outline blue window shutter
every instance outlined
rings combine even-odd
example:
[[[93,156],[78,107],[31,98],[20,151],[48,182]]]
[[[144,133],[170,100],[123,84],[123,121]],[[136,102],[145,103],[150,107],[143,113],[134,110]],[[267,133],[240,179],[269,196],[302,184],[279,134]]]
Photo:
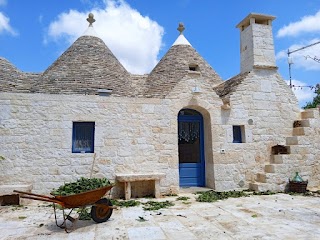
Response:
[[[93,153],[94,151],[94,135],[95,123],[93,122],[73,122],[73,127],[72,148],[72,152],[75,153],[85,152],[86,153]]]
[[[233,143],[242,143],[241,128],[241,126],[233,126]]]

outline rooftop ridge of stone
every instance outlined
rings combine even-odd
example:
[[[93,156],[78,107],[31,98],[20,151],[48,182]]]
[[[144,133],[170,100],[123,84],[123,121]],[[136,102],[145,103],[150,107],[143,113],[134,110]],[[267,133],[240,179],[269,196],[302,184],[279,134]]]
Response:
[[[12,92],[25,93],[30,92],[31,87],[36,80],[37,80],[40,75],[40,73],[30,73],[24,72],[19,69],[6,59],[2,57],[0,57],[0,92]]]
[[[237,87],[243,82],[250,72],[243,72],[245,73],[241,73],[229,79],[218,85],[214,87],[213,88],[213,89],[217,94],[220,98],[222,98],[227,95],[233,92],[235,92]]]
[[[3,71],[8,71],[8,70],[12,71],[12,70],[16,71],[20,71],[17,67],[8,60],[5,58],[0,56],[0,64],[1,68],[0,69],[0,74]]]

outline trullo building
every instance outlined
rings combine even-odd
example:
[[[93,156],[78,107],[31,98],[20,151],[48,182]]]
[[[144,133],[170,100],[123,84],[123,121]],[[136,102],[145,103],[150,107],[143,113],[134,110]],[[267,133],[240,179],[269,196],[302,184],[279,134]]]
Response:
[[[319,109],[301,110],[295,95],[277,71],[272,30],[273,15],[250,14],[237,25],[240,32],[240,73],[228,80],[221,79],[219,75],[193,47],[185,37],[182,23],[178,29],[180,33],[169,50],[148,75],[133,75],[128,72],[94,31],[93,16],[89,16],[90,27],[57,60],[42,73],[32,73],[22,72],[5,59],[0,57],[0,177],[2,194],[9,189],[27,189],[39,193],[47,193],[65,182],[72,181],[80,177],[106,177],[116,182],[113,193],[117,196],[142,196],[152,194],[158,195],[179,192],[180,187],[203,186],[220,191],[244,188],[262,191],[266,190],[283,191],[289,179],[297,170],[303,178],[309,181],[309,187],[320,185],[320,170]]]

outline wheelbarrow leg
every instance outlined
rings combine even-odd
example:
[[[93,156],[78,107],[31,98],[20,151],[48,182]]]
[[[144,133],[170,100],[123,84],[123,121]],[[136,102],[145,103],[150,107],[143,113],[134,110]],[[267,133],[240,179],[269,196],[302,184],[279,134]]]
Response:
[[[70,216],[74,208],[72,208],[68,214],[65,213],[65,209],[64,208],[62,209],[63,217],[63,222],[60,224],[58,224],[56,212],[56,208],[55,204],[53,204],[55,217],[55,221],[57,226],[64,229],[67,233],[71,232],[75,226],[78,219],[79,218],[74,218]],[[71,228],[69,228],[68,229],[66,221],[69,220],[72,224]],[[69,231],[70,229],[71,231]]]

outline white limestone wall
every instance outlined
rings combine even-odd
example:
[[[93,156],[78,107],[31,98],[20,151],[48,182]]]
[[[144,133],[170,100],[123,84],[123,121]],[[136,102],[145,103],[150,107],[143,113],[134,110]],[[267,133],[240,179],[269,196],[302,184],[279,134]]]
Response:
[[[220,117],[219,113],[222,102],[213,90],[209,83],[198,82],[203,92],[199,95],[194,95],[191,91],[195,83],[192,77],[178,85],[166,99],[142,99],[105,97],[86,95],[58,95],[2,93],[0,97],[1,115],[0,129],[2,147],[0,153],[5,159],[0,162],[0,176],[1,184],[20,184],[25,183],[32,184],[34,192],[46,193],[65,182],[72,181],[82,176],[89,177],[93,161],[95,160],[93,176],[104,176],[113,180],[117,173],[161,172],[166,174],[165,178],[161,180],[161,189],[162,193],[179,192],[178,157],[177,118],[179,110],[186,107],[194,108],[202,113],[205,120],[207,169],[206,173],[207,185],[213,188],[215,183],[214,179],[212,151],[218,151],[216,142],[224,138],[224,133],[220,127]],[[72,153],[72,121],[95,121],[95,154],[87,153]],[[212,129],[216,132],[212,135]]]
[[[248,75],[247,79],[237,87],[237,91],[230,95],[231,110],[224,110],[222,123],[226,133],[226,138],[223,147],[226,150],[224,155],[218,154],[214,154],[214,159],[219,159],[215,165],[216,188],[220,190],[225,189],[232,189],[243,186],[247,187],[247,183],[254,181],[258,172],[264,172],[264,167],[266,163],[270,162],[271,147],[277,144],[286,145],[286,136],[291,136],[293,121],[299,117],[299,111],[297,99],[285,83],[275,71],[265,70],[255,70]],[[232,133],[232,125],[243,125],[245,130],[245,143],[232,143],[233,138]],[[222,175],[228,176],[220,182],[218,177]]]
[[[142,99],[105,97],[86,95],[58,95],[1,93],[0,98],[0,156],[5,157],[0,162],[0,180],[2,185],[27,183],[33,185],[33,191],[46,194],[52,189],[66,182],[74,180],[82,176],[89,177],[92,164],[95,157],[93,176],[104,176],[113,180],[117,173],[161,172],[167,175],[160,181],[162,193],[177,192],[179,188],[177,121],[178,112],[183,108],[192,108],[202,113],[204,119],[205,137],[206,185],[220,191],[247,187],[256,178],[256,174],[264,171],[265,164],[270,161],[271,147],[277,144],[286,145],[286,137],[292,136],[292,125],[300,116],[297,100],[292,92],[278,74],[269,70],[254,70],[230,97],[231,110],[221,110],[222,101],[212,89],[213,86],[197,77],[189,76],[182,80],[165,99]],[[71,153],[72,121],[95,121],[95,155],[90,153]],[[245,143],[232,143],[232,125],[243,125],[245,130]],[[202,92],[196,95],[190,91],[196,84]]]
[[[116,173],[155,172],[163,172],[167,176],[160,185],[164,188],[178,185],[177,144],[176,127],[176,115],[168,117],[169,100],[139,99],[124,99],[109,97],[65,95],[21,94],[2,93],[0,98],[1,114],[0,130],[1,134],[1,148],[0,153],[5,159],[0,162],[0,178],[1,184],[8,184],[29,183],[34,185],[34,191],[45,193],[65,182],[74,180],[81,176],[89,177],[94,155],[90,153],[72,153],[72,121],[95,121],[95,160],[94,175],[105,176],[113,180]]]

